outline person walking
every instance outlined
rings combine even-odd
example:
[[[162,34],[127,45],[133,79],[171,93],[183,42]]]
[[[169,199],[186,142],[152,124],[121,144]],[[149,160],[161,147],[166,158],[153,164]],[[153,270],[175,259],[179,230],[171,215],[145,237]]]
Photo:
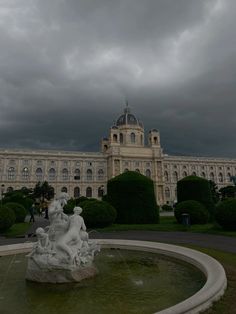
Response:
[[[29,222],[35,222],[34,215],[35,205],[34,204],[30,207],[29,211],[30,215],[30,219]]]

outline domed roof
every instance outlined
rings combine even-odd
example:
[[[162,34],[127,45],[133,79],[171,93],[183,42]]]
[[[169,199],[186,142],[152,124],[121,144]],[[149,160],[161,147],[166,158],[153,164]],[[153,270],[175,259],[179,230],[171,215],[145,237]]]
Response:
[[[135,125],[139,126],[143,128],[143,126],[142,122],[138,119],[136,117],[134,114],[130,113],[130,109],[127,104],[126,108],[124,109],[124,113],[117,119],[116,124],[117,126],[128,125]]]

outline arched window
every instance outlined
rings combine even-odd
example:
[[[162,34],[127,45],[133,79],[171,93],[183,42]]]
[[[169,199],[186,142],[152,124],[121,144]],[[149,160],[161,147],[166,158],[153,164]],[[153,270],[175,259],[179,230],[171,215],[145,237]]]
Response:
[[[227,173],[227,182],[230,182],[231,180],[231,173]]]
[[[76,180],[80,180],[80,169],[76,168],[78,169],[75,169],[74,174],[74,179]]]
[[[104,186],[103,185],[99,187],[98,190],[98,197],[103,197],[104,193]]]
[[[93,170],[89,169],[87,171],[87,180],[90,180],[88,181],[92,180],[92,171]]]
[[[169,182],[169,176],[167,171],[165,171],[164,174],[164,178],[165,182]]]
[[[103,180],[104,178],[104,171],[101,169],[99,169],[98,172],[98,180]]]
[[[38,181],[42,181],[43,177],[43,172],[41,168],[37,168],[35,174],[36,174],[36,178]]]
[[[86,197],[92,197],[92,188],[91,187],[87,187],[86,190]]]
[[[212,171],[210,174],[210,180],[213,181],[214,181],[214,173]]]
[[[63,192],[67,193],[68,191],[67,187],[62,187],[61,192]]]
[[[130,137],[131,139],[131,143],[135,143],[135,133],[131,133]]]
[[[206,178],[206,176],[205,172],[202,172],[201,174],[202,178]]]
[[[123,141],[123,135],[124,134],[120,133],[120,142],[122,145]]]
[[[151,173],[150,169],[146,169],[146,172],[145,173],[148,178],[151,178]]]
[[[29,169],[26,167],[25,166],[22,170],[22,179],[24,180],[28,180],[29,178]]]
[[[219,182],[222,183],[223,181],[223,175],[220,171],[219,176]]]
[[[140,173],[140,170],[138,168],[134,170],[137,171],[135,172]]]
[[[113,134],[113,141],[116,142],[117,142],[117,134]]]
[[[196,176],[196,172],[194,172],[196,171],[192,172],[192,176]]]
[[[178,175],[177,171],[174,171],[173,174],[173,181],[176,182],[178,181]]]
[[[15,178],[15,168],[14,167],[10,167],[8,170],[8,180],[14,180]]]
[[[8,192],[13,192],[14,188],[13,190],[13,186],[12,188],[11,186],[7,188],[7,192],[10,193]]]
[[[74,198],[79,198],[80,196],[80,188],[79,187],[75,187],[74,190]]]
[[[187,177],[187,172],[185,170],[183,173],[183,177]]]
[[[155,146],[158,142],[157,141],[157,137],[154,137],[153,139],[154,141]]]
[[[170,190],[167,186],[165,189],[165,198],[168,199],[170,198]]]
[[[129,171],[129,169],[127,168],[125,168],[124,171],[125,172]]]
[[[70,178],[69,177],[68,169],[64,168],[62,171],[62,180],[66,181]]]
[[[54,168],[50,168],[49,171],[48,175],[49,173],[49,180],[55,180],[56,176],[56,170]]]
[[[140,143],[142,146],[143,142],[143,135],[141,133],[140,139],[141,143]]]

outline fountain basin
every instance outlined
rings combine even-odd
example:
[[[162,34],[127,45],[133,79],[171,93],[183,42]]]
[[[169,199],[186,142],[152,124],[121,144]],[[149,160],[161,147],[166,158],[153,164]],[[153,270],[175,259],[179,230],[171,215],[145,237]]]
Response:
[[[198,292],[189,298],[173,306],[158,312],[160,314],[169,314],[192,313],[198,313],[208,308],[222,296],[227,285],[226,275],[223,268],[216,260],[205,254],[189,249],[174,245],[152,242],[143,241],[121,240],[106,239],[102,240],[100,239],[96,241],[101,245],[102,248],[117,248],[127,250],[144,251],[153,253],[157,253],[181,260],[191,264],[198,268],[206,276],[206,283]],[[32,243],[9,245],[0,247],[0,256],[29,252],[32,248]]]

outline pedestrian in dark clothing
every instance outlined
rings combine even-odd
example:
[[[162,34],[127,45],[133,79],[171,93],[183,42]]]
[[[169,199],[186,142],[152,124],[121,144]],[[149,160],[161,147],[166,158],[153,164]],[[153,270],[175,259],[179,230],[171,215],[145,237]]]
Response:
[[[35,222],[34,216],[34,212],[35,206],[34,204],[30,207],[29,211],[30,215],[30,221],[28,222]]]

